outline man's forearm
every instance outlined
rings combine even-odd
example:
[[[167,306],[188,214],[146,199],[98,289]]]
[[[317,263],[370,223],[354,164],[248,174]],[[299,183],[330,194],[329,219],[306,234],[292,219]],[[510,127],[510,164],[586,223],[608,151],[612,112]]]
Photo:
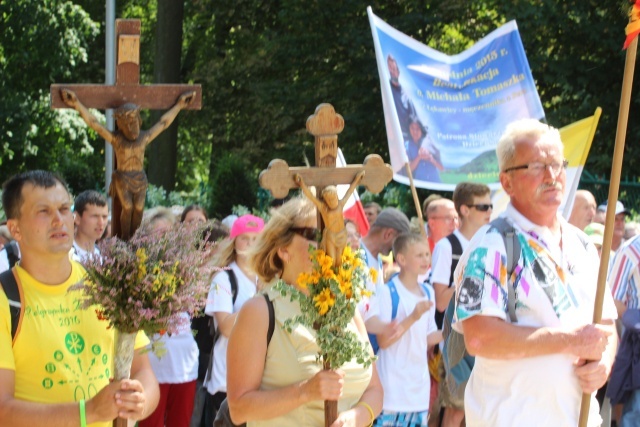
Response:
[[[611,344],[612,325],[596,325],[588,324],[574,328],[528,327],[513,325],[495,317],[477,315],[462,321],[466,347],[470,354],[487,358],[498,359],[513,359],[563,353],[585,360],[600,360]]]
[[[494,359],[516,359],[564,352],[567,346],[566,339],[559,331],[551,328],[536,328],[515,326],[496,318],[481,316],[476,316],[462,322],[466,347],[471,355]],[[494,328],[489,332],[484,329],[488,327]]]
[[[444,284],[438,283],[434,283],[433,287],[434,287],[435,294],[436,308],[438,311],[443,312],[446,310],[455,291],[455,287]]]

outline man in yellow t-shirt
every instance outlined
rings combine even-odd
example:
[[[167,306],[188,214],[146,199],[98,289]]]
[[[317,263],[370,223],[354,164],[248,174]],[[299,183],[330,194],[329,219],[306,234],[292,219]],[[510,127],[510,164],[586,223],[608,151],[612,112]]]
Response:
[[[66,291],[83,278],[84,269],[68,257],[73,241],[73,222],[71,197],[63,180],[54,174],[43,171],[31,171],[11,177],[3,186],[2,200],[10,233],[20,244],[22,259],[14,271],[23,291],[23,317],[14,343],[11,336],[11,320],[8,302],[4,292],[0,292],[0,404],[0,425],[16,427],[51,426],[110,426],[112,420],[118,417],[139,420],[152,413],[157,404],[159,396],[158,386],[147,356],[136,351],[132,366],[130,380],[112,382],[114,331],[91,310],[84,310],[79,307],[78,293]],[[136,342],[136,349],[142,349],[149,341],[141,333]]]

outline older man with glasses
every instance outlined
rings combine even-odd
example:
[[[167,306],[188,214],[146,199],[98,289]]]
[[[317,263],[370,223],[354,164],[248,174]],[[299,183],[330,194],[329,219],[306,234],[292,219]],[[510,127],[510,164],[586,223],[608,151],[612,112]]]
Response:
[[[467,349],[477,359],[464,393],[466,426],[577,426],[582,393],[591,394],[605,383],[614,360],[617,342],[613,321],[617,316],[611,293],[605,295],[602,324],[592,325],[599,261],[596,249],[583,232],[566,222],[558,212],[566,186],[566,163],[559,131],[530,118],[509,124],[499,142],[497,149],[501,185],[512,200],[503,216],[514,229],[520,248],[515,254],[513,273],[508,276],[507,253],[502,233],[491,225],[479,231],[462,256],[456,271],[456,308],[454,328],[463,333]],[[588,426],[601,425],[597,401],[592,397]],[[515,309],[509,310],[509,287],[513,288]]]
[[[435,246],[440,240],[449,235],[458,227],[458,214],[455,207],[454,202],[449,199],[442,198],[431,201],[426,210],[428,231],[428,236],[430,251],[433,253]]]

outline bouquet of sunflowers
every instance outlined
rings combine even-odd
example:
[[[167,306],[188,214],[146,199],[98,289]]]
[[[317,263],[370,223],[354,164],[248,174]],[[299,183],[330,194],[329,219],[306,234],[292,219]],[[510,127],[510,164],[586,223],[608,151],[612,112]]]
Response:
[[[376,271],[367,269],[361,251],[354,252],[347,245],[343,251],[340,264],[335,268],[333,260],[323,250],[310,247],[310,256],[313,263],[312,273],[303,273],[298,277],[297,285],[308,292],[303,292],[281,280],[275,286],[284,297],[289,293],[291,300],[299,300],[301,311],[300,315],[286,321],[284,326],[291,332],[293,325],[300,324],[316,330],[319,349],[318,362],[322,358],[325,369],[336,369],[355,357],[358,363],[368,366],[375,360],[355,334],[347,329],[347,325],[352,321],[359,302],[365,297],[371,296],[371,292],[367,290],[366,283],[370,276],[374,282]]]

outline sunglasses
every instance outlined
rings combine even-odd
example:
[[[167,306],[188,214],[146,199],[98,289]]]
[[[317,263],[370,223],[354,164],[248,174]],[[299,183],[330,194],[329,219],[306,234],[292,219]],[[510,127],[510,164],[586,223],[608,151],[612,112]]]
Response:
[[[321,232],[318,228],[304,227],[293,227],[289,229],[291,231],[307,240],[312,241],[319,242],[321,237]]]
[[[474,207],[476,210],[484,212],[488,211],[489,209],[493,209],[493,204],[470,204],[472,205],[467,205],[469,208]]]

